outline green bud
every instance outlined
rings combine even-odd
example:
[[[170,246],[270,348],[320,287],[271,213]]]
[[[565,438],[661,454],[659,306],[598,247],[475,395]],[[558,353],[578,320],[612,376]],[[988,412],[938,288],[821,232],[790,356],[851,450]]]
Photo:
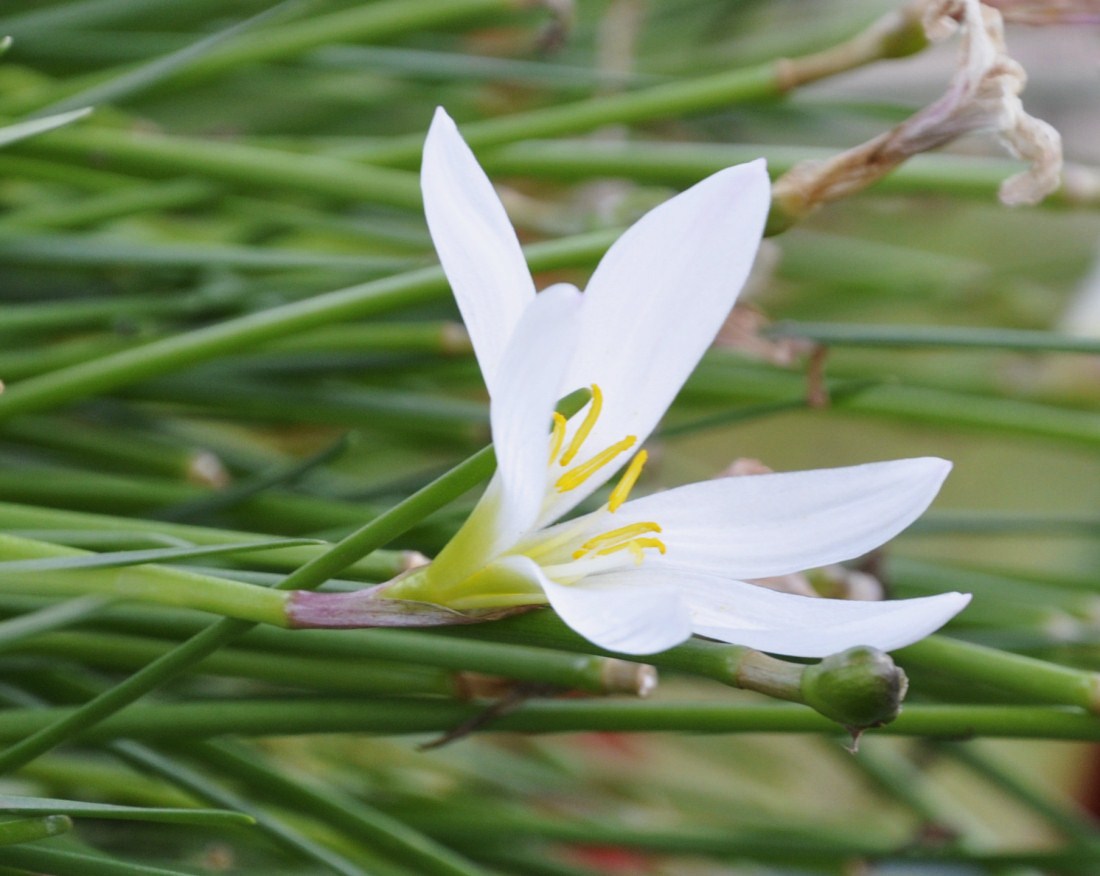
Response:
[[[801,692],[805,702],[819,712],[845,726],[854,733],[891,722],[899,715],[908,686],[908,680],[903,670],[896,665],[888,654],[870,647],[859,646],[825,658],[820,663],[808,667],[802,672]]]

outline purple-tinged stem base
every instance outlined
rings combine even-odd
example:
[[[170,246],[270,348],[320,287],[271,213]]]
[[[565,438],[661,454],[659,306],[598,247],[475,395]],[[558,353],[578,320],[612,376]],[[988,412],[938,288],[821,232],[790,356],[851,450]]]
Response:
[[[286,604],[286,615],[290,628],[369,628],[392,627],[430,627],[478,623],[528,611],[536,606],[525,606],[458,612],[439,605],[408,600],[387,598],[380,593],[386,585],[349,592],[331,593],[293,590]]]

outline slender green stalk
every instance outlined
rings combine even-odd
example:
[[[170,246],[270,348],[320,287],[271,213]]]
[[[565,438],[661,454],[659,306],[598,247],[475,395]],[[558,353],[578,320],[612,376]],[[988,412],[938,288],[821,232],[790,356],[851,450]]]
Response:
[[[52,343],[25,349],[0,349],[0,373],[4,374],[4,379],[10,383],[58,369],[65,368],[134,346],[141,341],[106,334],[96,336],[80,337],[56,341]]]
[[[575,181],[604,177],[626,178],[642,182],[684,187],[731,165],[765,157],[772,177],[781,175],[802,161],[822,161],[836,156],[835,148],[747,143],[698,143],[642,141],[637,139],[610,141],[560,138],[509,143],[484,153],[483,164],[490,172],[500,175],[519,175]],[[916,155],[874,185],[873,193],[914,195],[941,194],[993,202],[1003,181],[1020,170],[1018,162],[1006,159],[930,154]],[[1094,206],[1099,202],[1095,187],[1082,184],[1096,175],[1093,169],[1073,165],[1068,183],[1045,199],[1046,206]]]
[[[15,769],[87,729],[93,727],[252,628],[253,623],[232,618],[224,618],[79,708],[38,729],[0,753],[0,772]],[[378,549],[434,511],[489,477],[495,468],[495,456],[489,446],[318,556],[288,575],[276,588],[282,591],[315,589],[366,555]]]
[[[444,296],[448,286],[440,269],[429,268],[355,286],[219,323],[23,381],[0,395],[0,422],[16,414],[42,410],[180,369],[254,345],[300,333],[316,327],[434,301]],[[589,264],[607,249],[609,234],[584,235],[528,248],[528,258],[533,270]]]
[[[6,814],[27,815],[45,815],[56,813],[69,816],[101,819],[184,824],[199,826],[247,826],[255,822],[249,816],[228,810],[136,807],[57,799],[7,795],[0,795],[0,806]]]
[[[5,147],[19,142],[65,126],[84,118],[92,112],[91,107],[82,108],[41,118],[10,124],[0,127],[0,147]]]
[[[537,685],[549,685],[566,690],[579,690],[597,694],[618,693],[646,695],[655,681],[650,666],[611,657],[558,651],[547,648],[460,639],[423,630],[289,631],[261,625],[243,636],[237,645],[249,652],[233,651],[234,659],[254,677],[287,682],[297,679],[307,687],[332,687],[334,693],[369,688],[374,680],[362,677],[363,667],[381,662],[388,668],[429,667],[503,677]],[[125,645],[130,637],[151,636],[178,641],[203,629],[207,622],[201,614],[131,605],[113,605],[84,625],[115,635]],[[137,643],[137,650],[103,648],[103,656],[96,651],[96,635],[82,634],[74,639],[40,639],[29,643],[30,650],[64,647],[70,656],[88,655],[115,666],[155,658],[154,648],[165,648],[164,642]],[[3,611],[29,612],[0,623],[0,651],[6,647],[5,629],[51,611],[39,598],[0,596]],[[220,670],[219,654],[205,661],[203,668]],[[297,659],[312,668],[297,670],[292,664]],[[319,667],[323,665],[334,668],[334,675]],[[396,693],[401,691],[378,689],[379,693]],[[271,669],[265,661],[277,657]],[[455,691],[453,684],[440,693]],[[43,632],[55,627],[43,625]],[[282,675],[284,663],[289,674]],[[414,669],[407,677],[417,677]]]
[[[213,200],[217,193],[216,187],[204,181],[183,179],[154,183],[144,183],[82,199],[78,202],[48,203],[10,212],[0,222],[0,227],[15,229],[74,229],[102,224],[108,221],[144,213],[195,207]]]
[[[210,701],[135,706],[125,712],[80,728],[79,738],[97,742],[123,737],[170,741],[182,737],[201,738],[232,733],[261,736],[351,732],[386,735],[443,733],[484,714],[482,707],[445,700],[409,697],[392,699],[302,699]],[[675,732],[713,734],[764,733],[825,734],[843,732],[836,723],[805,706],[707,702],[651,702],[601,698],[589,700],[532,700],[487,724],[483,730],[531,733],[636,732]],[[1081,711],[1063,707],[1035,706],[923,705],[909,704],[897,720],[872,732],[890,735],[949,739],[975,735],[1004,738],[1100,741],[1100,720]],[[0,711],[0,739],[35,738],[39,732],[83,714],[84,708],[48,708]]]
[[[896,717],[905,688],[904,675],[898,671],[888,657],[872,649],[853,648],[810,665],[781,660],[745,647],[693,638],[677,646],[644,659],[656,667],[706,677],[729,686],[756,691],[773,697],[807,705],[842,726],[854,729],[888,723]],[[487,640],[612,656],[616,653],[598,648],[567,627],[554,613],[540,610],[476,626],[442,628],[434,635],[455,637],[468,641]]]
[[[453,695],[462,688],[450,672],[422,665],[412,666],[361,658],[354,662],[344,659],[326,659],[297,654],[292,656],[278,653],[227,649],[210,655],[196,669],[197,673],[224,677],[245,678],[333,695],[388,696],[417,695]],[[48,633],[10,645],[3,643],[4,652],[30,654],[74,661],[82,665],[115,671],[136,671],[164,655],[176,643],[143,636],[78,632],[66,633]]]
[[[285,595],[275,590],[199,574],[182,569],[142,564],[115,568],[89,568],[68,570],[22,571],[5,571],[1,586],[8,593],[48,593],[64,596],[87,596],[134,599],[173,606],[185,606],[231,617],[243,617],[254,621],[285,625]],[[6,562],[77,558],[97,559],[97,555],[57,545],[0,534],[0,557]],[[143,550],[136,561],[141,564],[145,559]]]
[[[233,792],[202,774],[141,744],[126,740],[111,743],[108,749],[134,766],[162,777],[209,803],[249,815],[254,821],[257,828],[278,845],[296,855],[315,862],[342,876],[370,876],[370,871],[355,861],[319,843],[275,816],[248,798]]]
[[[327,387],[303,389],[277,387],[260,380],[242,380],[229,374],[217,380],[181,375],[149,382],[127,391],[127,396],[181,404],[200,410],[230,410],[236,418],[280,422],[309,422],[354,428],[400,428],[409,434],[441,437],[451,443],[458,439],[482,443],[488,439],[488,410],[483,402],[448,397],[440,393],[427,394],[382,388]]]
[[[193,874],[178,870],[167,870],[162,868],[122,862],[108,857],[52,848],[39,845],[33,846],[5,846],[0,852],[0,863],[26,869],[37,874],[49,873],[53,876],[193,876]]]
[[[16,818],[9,820],[0,821],[0,846],[6,846],[38,841],[65,833],[72,829],[72,821],[68,816],[60,814],[47,814],[39,817],[29,818]]]
[[[25,614],[0,622],[0,653],[16,648],[23,641],[34,638],[42,634],[86,621],[102,610],[109,603],[105,600],[93,597],[83,597],[53,604]]]
[[[485,876],[485,871],[466,859],[392,817],[336,790],[292,778],[266,763],[255,753],[241,747],[215,743],[197,745],[192,754],[222,773],[245,783],[268,800],[279,803],[296,811],[304,811],[321,821],[393,857],[423,876]]]
[[[315,14],[287,24],[265,28],[262,32],[239,37],[231,44],[210,52],[193,63],[181,77],[184,82],[221,75],[230,70],[266,61],[290,59],[317,48],[333,44],[361,42],[368,43],[381,42],[409,32],[458,24],[489,14],[517,9],[521,5],[515,0],[386,0],[366,5],[357,5],[325,14]]]
[[[1012,399],[977,395],[918,386],[885,383],[872,385],[856,392],[838,394],[835,407],[842,411],[916,422],[926,425],[945,425],[1050,439],[1088,446],[1100,445],[1100,416],[1092,411],[1062,408]],[[745,364],[727,355],[709,354],[688,381],[685,392],[697,397],[772,401],[778,398],[799,398],[805,395],[805,377],[800,374]]]
[[[183,296],[168,299],[145,295],[141,296],[113,296],[108,298],[58,302],[53,301],[8,305],[5,309],[5,319],[0,331],[15,338],[25,337],[28,332],[44,332],[78,328],[109,326],[118,319],[139,318],[153,314],[168,315],[187,313],[194,310],[199,297]]]
[[[464,138],[475,148],[494,146],[526,139],[573,134],[609,125],[673,117],[749,102],[778,99],[797,86],[833,76],[882,59],[910,54],[927,45],[916,15],[891,12],[845,42],[813,54],[779,60],[679,82],[670,83],[517,113],[461,125]],[[418,136],[394,137],[356,151],[358,158],[378,164],[411,165],[418,159],[422,140]]]
[[[140,64],[123,72],[112,70],[85,78],[75,78],[65,83],[66,96],[50,104],[39,113],[64,111],[75,107],[101,105],[120,102],[149,90],[198,63],[218,47],[293,7],[297,0],[285,0],[281,4],[264,10],[258,14],[207,36],[167,55]]]
[[[245,189],[293,191],[344,203],[356,201],[410,208],[420,207],[419,187],[415,176],[406,172],[357,164],[316,154],[291,153],[228,140],[217,141],[87,126],[74,131],[55,131],[36,139],[31,146],[15,146],[17,153],[80,163],[95,155],[97,163],[114,172],[160,177],[190,174],[206,180],[216,180]]]
[[[1100,355],[1100,341],[1092,338],[1071,336],[1054,332],[1017,330],[1011,329],[937,326],[887,325],[861,325],[845,323],[809,323],[783,321],[767,328],[765,334],[772,337],[802,338],[834,346],[855,346],[901,348],[919,348],[938,347],[972,349],[992,349],[1041,352],[1073,352]]]
[[[64,543],[64,533],[99,532],[158,536],[190,544],[205,545],[228,544],[262,540],[270,536],[233,530],[133,518],[111,516],[9,503],[0,503],[0,529],[28,537],[51,542],[51,532],[58,532],[57,541]],[[405,569],[413,557],[406,551],[379,551],[373,552],[345,569],[344,574],[374,582],[393,577]],[[249,567],[288,571],[309,562],[326,551],[328,546],[300,545],[251,555],[248,560]]]
[[[1002,757],[998,757],[979,742],[960,743],[943,741],[935,743],[934,751],[944,753],[968,767],[975,774],[986,780],[1001,792],[1008,794],[1033,811],[1038,813],[1069,837],[1079,842],[1096,842],[1098,838],[1097,827],[1073,800],[1068,798],[1058,801],[1052,798],[1050,791],[1038,787]]]
[[[0,437],[37,447],[48,447],[80,460],[83,465],[103,465],[127,471],[148,473],[200,482],[203,467],[215,468],[216,458],[196,448],[153,439],[147,434],[133,435],[116,426],[108,426],[51,416],[26,416],[10,421],[0,429]]]
[[[327,254],[310,251],[209,243],[196,244],[149,241],[136,242],[99,234],[32,233],[12,229],[0,234],[0,259],[8,263],[52,266],[71,265],[83,268],[111,266],[143,266],[157,268],[230,268],[268,272],[299,268],[305,270],[327,270],[361,277],[387,274],[408,268],[416,263],[405,257]],[[219,295],[206,297],[201,294],[183,299],[192,314],[222,308],[235,302]],[[174,303],[140,298],[155,312],[168,313]],[[60,311],[55,303],[46,306]]]
[[[921,772],[911,760],[893,747],[874,745],[878,740],[862,740],[856,757],[851,757],[852,752],[845,748],[845,761],[893,801],[898,801],[923,822],[922,829],[933,827],[954,833],[957,829],[940,809],[939,801],[931,794]]]
[[[1080,707],[1095,714],[1100,713],[1100,674],[1081,670],[940,636],[931,636],[921,641],[897,651],[896,655],[900,664],[927,672],[934,672],[973,683],[986,684],[1032,702]]]
[[[126,474],[25,464],[20,470],[0,469],[0,491],[6,498],[30,503],[69,507],[75,509],[155,516],[158,511],[210,497],[212,489],[178,480],[133,473]],[[356,525],[377,513],[378,507],[371,504],[311,496],[273,487],[258,495],[246,498],[233,509],[235,518],[248,520],[250,524],[290,534]]]
[[[1048,536],[1074,536],[1093,537],[1100,533],[1100,516],[1084,513],[1075,514],[1018,512],[974,511],[961,509],[936,511],[916,523],[913,528],[914,534],[932,535],[947,533],[961,535],[992,535],[1013,536],[1023,534],[1032,534]]]

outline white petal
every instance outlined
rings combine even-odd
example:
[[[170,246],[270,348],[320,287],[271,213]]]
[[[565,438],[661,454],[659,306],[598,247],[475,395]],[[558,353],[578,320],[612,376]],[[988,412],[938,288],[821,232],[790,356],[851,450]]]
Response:
[[[690,608],[693,629],[698,634],[768,652],[799,657],[823,657],[861,644],[888,651],[913,643],[935,631],[966,606],[970,599],[969,595],[952,592],[929,597],[877,602],[814,598],[778,592],[743,582],[686,574],[675,579]]]
[[[614,515],[623,524],[642,521],[659,522],[668,553],[651,562],[730,578],[749,579],[783,575],[859,556],[887,541],[915,520],[933,500],[952,465],[939,458],[919,458],[841,468],[724,478],[692,484],[628,502]]]
[[[649,212],[618,239],[601,261],[587,288],[580,343],[568,383],[581,386],[599,383],[605,398],[604,412],[584,448],[590,455],[632,433],[641,444],[653,429],[713,339],[731,309],[753,263],[770,203],[770,186],[763,160],[722,170]],[[583,486],[563,495],[553,512],[554,518],[580,502],[614,472],[611,466]]]
[[[421,179],[426,219],[436,249],[455,296],[491,395],[495,389],[496,373],[508,341],[525,307],[536,292],[515,232],[491,184],[445,110],[438,107],[425,143]]]
[[[501,504],[498,528],[500,543],[509,545],[533,525],[541,508],[546,488],[551,413],[562,393],[562,381],[574,350],[583,297],[576,288],[567,284],[556,284],[536,296],[525,310],[502,357],[496,392],[491,402],[490,412]]]
[[[657,653],[679,644],[691,636],[692,629],[691,618],[678,590],[665,575],[640,569],[596,575],[565,586],[542,575],[542,585],[550,604],[562,620],[575,631],[599,647],[620,653],[637,655]]]

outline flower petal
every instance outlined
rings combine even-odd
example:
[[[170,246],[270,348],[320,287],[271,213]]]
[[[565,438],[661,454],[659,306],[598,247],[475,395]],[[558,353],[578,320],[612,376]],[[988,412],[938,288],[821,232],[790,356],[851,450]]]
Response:
[[[692,624],[687,607],[668,575],[637,569],[593,576],[568,585],[559,584],[543,575],[542,585],[550,604],[562,620],[575,631],[599,647],[624,654],[653,654],[677,645],[691,636]]]
[[[753,263],[770,203],[768,178],[763,160],[722,170],[649,212],[617,240],[601,261],[586,290],[580,343],[568,383],[578,386],[599,384],[604,394],[604,412],[585,445],[586,453],[594,453],[630,434],[641,443],[648,436],[714,338],[733,305]],[[553,519],[578,503],[612,475],[614,467],[610,466],[584,485],[563,495],[545,520]]]
[[[576,343],[576,328],[583,297],[575,287],[559,283],[534,297],[524,312],[503,355],[498,391],[491,401],[490,415],[497,471],[469,517],[432,563],[430,575],[453,582],[469,577],[516,544],[517,540],[534,525],[541,508],[546,488],[549,445],[548,431],[552,412],[562,393],[561,384]]]
[[[488,179],[445,110],[438,108],[426,139],[421,174],[425,213],[433,242],[456,299],[491,395],[495,389],[496,375],[506,345],[524,309],[536,291],[517,238],[500,201]]]
[[[886,542],[916,519],[932,501],[951,467],[949,461],[928,457],[812,471],[723,478],[688,485],[628,502],[615,515],[622,525],[646,520],[660,523],[668,554],[648,561],[728,578],[749,579],[782,575],[856,557]]]
[[[500,543],[509,545],[534,524],[541,508],[546,488],[549,445],[548,434],[552,411],[563,393],[562,382],[575,347],[583,297],[577,288],[567,284],[555,284],[533,298],[520,319],[501,360],[496,393],[492,399],[490,413],[493,440],[497,461],[497,479],[500,489],[500,518],[497,525]]]
[[[700,575],[678,574],[675,580],[689,607],[694,632],[708,637],[773,653],[801,657],[823,657],[861,644],[887,651],[911,644],[935,631],[968,604],[971,596],[954,592],[928,597],[890,601],[856,601],[808,597],[779,592],[743,582]]]

